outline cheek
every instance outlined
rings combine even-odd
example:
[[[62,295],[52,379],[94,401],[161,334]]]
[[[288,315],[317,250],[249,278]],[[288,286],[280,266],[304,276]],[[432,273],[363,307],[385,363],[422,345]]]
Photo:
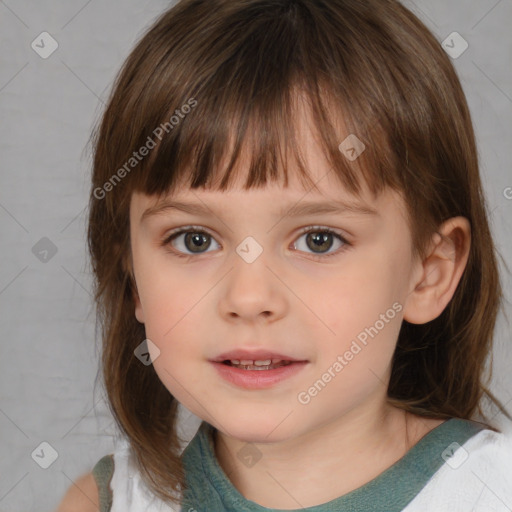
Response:
[[[401,302],[403,284],[399,273],[400,263],[395,261],[393,254],[375,251],[358,256],[358,261],[345,268],[343,272],[329,281],[327,292],[322,295],[317,291],[311,299],[318,309],[319,315],[329,328],[323,330],[321,364],[328,370],[337,360],[338,356],[342,357],[343,370],[337,374],[344,383],[350,385],[364,386],[364,382],[370,376],[369,384],[377,379],[384,377],[391,363],[401,325],[403,306]]]
[[[322,353],[317,362],[314,374],[301,390],[303,394],[297,397],[300,404],[307,404],[307,414],[311,417],[336,416],[340,410],[348,411],[365,402],[368,398],[386,394],[393,356],[401,322],[399,307],[384,310],[384,320],[374,314],[374,310],[359,310],[357,318],[353,315],[345,315],[346,321],[334,325],[337,333],[335,338],[327,338],[328,342],[322,341]],[[374,317],[377,320],[366,320]]]
[[[201,350],[202,346],[201,341],[205,331],[202,327],[201,311],[198,305],[199,297],[176,293],[176,288],[163,287],[161,286],[152,292],[146,303],[146,321],[145,325],[146,335],[158,348],[158,356],[153,361],[153,367],[162,383],[173,396],[191,410],[195,403],[190,403],[191,397],[190,390],[200,390],[204,385],[201,381],[201,366],[204,362],[204,355]],[[194,413],[201,414],[200,410]],[[197,391],[192,395],[198,395]]]
[[[145,334],[160,350],[159,356],[154,363],[155,369],[165,384],[172,384],[168,372],[179,379],[179,374],[185,364],[197,363],[202,356],[200,352],[202,336],[209,330],[205,327],[205,307],[211,307],[207,296],[208,285],[195,274],[195,278],[191,273],[171,271],[170,266],[153,264],[146,272],[140,272],[138,279],[139,294],[144,313]],[[188,375],[188,381],[194,376]]]
[[[144,315],[146,333],[151,335],[163,341],[170,336],[181,323],[185,323],[193,316],[198,305],[208,290],[207,284],[199,277],[197,272],[180,271],[179,267],[170,264],[166,254],[151,258],[142,255],[136,276],[138,292]]]
[[[402,294],[402,287],[397,269],[392,261],[385,261],[381,258],[368,258],[361,261],[326,281],[323,293],[319,293],[320,287],[309,299],[319,312],[319,316],[325,315],[326,322],[337,337],[344,339],[348,336],[353,337],[376,322],[389,310],[388,318],[393,319],[397,316],[393,304],[400,301]],[[335,336],[331,332],[331,337]]]

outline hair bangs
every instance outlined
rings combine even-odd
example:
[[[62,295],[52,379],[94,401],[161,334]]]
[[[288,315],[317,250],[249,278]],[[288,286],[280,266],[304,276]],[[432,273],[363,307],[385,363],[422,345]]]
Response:
[[[316,186],[307,170],[314,162],[306,162],[301,148],[299,117],[306,112],[307,133],[301,132],[302,137],[314,137],[320,145],[332,171],[349,193],[359,195],[362,181],[375,195],[387,185],[398,187],[393,160],[384,128],[377,121],[375,113],[368,108],[368,94],[347,73],[345,83],[334,80],[315,58],[308,54],[308,35],[297,30],[297,18],[306,15],[300,3],[288,4],[282,16],[274,16],[270,7],[268,18],[253,20],[246,26],[230,27],[231,33],[217,26],[215,43],[199,47],[193,61],[203,65],[180,82],[174,81],[166,87],[161,83],[144,87],[139,98],[139,110],[146,112],[144,131],[136,136],[137,145],[156,132],[161,136],[149,156],[138,167],[126,192],[137,190],[149,195],[169,195],[180,187],[228,190],[245,172],[246,178],[243,188],[264,187],[267,183],[282,181],[284,187],[288,186],[289,171],[295,168],[306,191]],[[160,62],[167,70],[148,80],[167,80],[175,74],[175,55],[168,51],[168,58]],[[346,146],[354,137],[365,150],[356,158],[351,158]],[[191,99],[198,105],[179,119],[173,113],[185,108]],[[342,67],[339,55],[328,55],[324,60]],[[295,166],[288,166],[290,153],[295,157]],[[180,122],[170,127],[173,116]],[[237,40],[233,41],[233,32],[239,33]]]

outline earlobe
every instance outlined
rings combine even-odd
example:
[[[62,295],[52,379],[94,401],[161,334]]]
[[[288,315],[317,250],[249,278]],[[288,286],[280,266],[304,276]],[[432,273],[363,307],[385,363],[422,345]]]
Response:
[[[419,267],[414,279],[411,283],[411,292],[407,298],[404,310],[404,320],[414,324],[423,324],[435,319],[442,313],[452,298],[464,271],[468,260],[471,241],[471,229],[469,221],[464,217],[454,217],[444,222],[437,233],[433,235],[429,252],[424,261],[418,263]]]
[[[137,320],[141,323],[144,323],[144,316],[142,307],[138,293],[135,288],[133,291],[133,295],[135,306],[135,316]]]
[[[144,317],[143,310],[140,299],[133,270],[133,263],[131,258],[131,254],[124,256],[122,262],[124,272],[129,276],[132,291],[132,295],[135,306],[135,317],[140,323],[144,323]]]

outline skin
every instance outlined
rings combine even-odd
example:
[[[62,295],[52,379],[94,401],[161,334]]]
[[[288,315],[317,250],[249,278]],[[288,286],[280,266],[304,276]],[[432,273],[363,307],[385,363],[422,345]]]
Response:
[[[293,173],[288,189],[277,183],[245,192],[239,185],[228,192],[180,189],[171,199],[207,205],[211,213],[203,216],[169,209],[140,221],[144,212],[158,203],[158,198],[134,192],[130,209],[131,263],[135,283],[136,318],[145,325],[146,335],[161,351],[152,364],[166,388],[188,409],[218,429],[215,444],[217,458],[225,473],[243,496],[265,507],[287,509],[314,506],[331,500],[368,482],[401,458],[419,439],[443,421],[417,417],[390,406],[385,399],[392,358],[402,320],[424,324],[440,315],[452,297],[467,262],[471,228],[463,216],[451,219],[438,228],[443,237],[434,235],[426,259],[413,260],[411,235],[405,217],[405,206],[400,194],[387,189],[375,200],[366,188],[360,199],[349,195],[336,179],[314,138],[305,136],[302,144],[316,188],[307,192]],[[223,380],[208,360],[234,348],[267,349],[309,361],[301,372],[265,390],[243,390]],[[298,393],[311,387],[366,327],[372,326],[396,302],[403,307],[325,387],[305,405],[298,401]],[[284,218],[279,212],[283,206],[308,201],[323,203],[332,199],[363,203],[376,209],[378,216],[344,212]],[[163,247],[162,242],[175,227],[199,226],[211,234],[211,245],[195,255],[183,234]],[[333,228],[352,245],[346,246],[335,237],[320,259],[299,228]],[[237,254],[236,247],[249,235],[264,249],[261,255],[250,265]],[[262,456],[253,467],[245,467],[236,453],[249,442]]]

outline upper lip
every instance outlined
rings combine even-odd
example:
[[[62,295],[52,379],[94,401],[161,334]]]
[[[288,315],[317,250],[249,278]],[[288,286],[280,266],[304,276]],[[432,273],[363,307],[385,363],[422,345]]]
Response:
[[[215,362],[222,362],[228,360],[250,360],[255,361],[257,360],[262,361],[270,359],[278,359],[286,361],[305,361],[291,356],[281,354],[263,349],[257,350],[237,349],[222,354],[212,360]]]

